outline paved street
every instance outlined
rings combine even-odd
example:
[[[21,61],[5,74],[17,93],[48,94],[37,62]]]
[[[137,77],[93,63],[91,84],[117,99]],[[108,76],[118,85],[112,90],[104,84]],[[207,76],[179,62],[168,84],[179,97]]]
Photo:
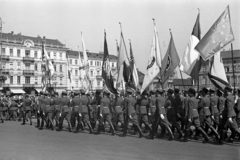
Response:
[[[39,130],[33,126],[26,125],[21,127],[21,122],[11,122],[7,121],[0,125],[0,160],[76,160],[121,160],[125,159],[130,160],[159,160],[157,159],[166,160],[171,160],[175,159],[182,160],[196,160],[200,159],[223,160],[240,160],[240,142],[232,144],[226,144],[222,146],[211,144],[202,144],[201,141],[194,141],[186,143],[176,141],[168,142],[170,141],[160,139],[150,140],[143,138],[140,139],[136,136],[131,135],[124,138],[118,135],[112,136],[107,133],[99,135],[90,135],[87,131],[83,133],[70,133],[66,131],[59,132],[48,130]]]

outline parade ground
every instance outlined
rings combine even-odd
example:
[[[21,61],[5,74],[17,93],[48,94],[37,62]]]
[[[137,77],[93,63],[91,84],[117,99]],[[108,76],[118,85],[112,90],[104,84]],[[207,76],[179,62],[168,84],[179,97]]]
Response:
[[[0,124],[0,160],[126,160],[175,160],[173,159],[182,160],[200,160],[204,159],[219,160],[240,160],[240,142],[238,141],[232,144],[228,143],[224,145],[216,145],[212,143],[208,144],[204,144],[200,141],[191,141],[186,143],[177,141],[167,141],[167,139],[157,139],[151,140],[144,138],[139,139],[137,135],[129,135],[126,137],[121,137],[120,132],[113,136],[109,133],[103,133],[99,135],[95,134],[89,134],[87,130],[79,133],[71,133],[65,130],[61,131],[62,132],[47,130],[48,129],[38,130],[35,126],[35,119],[32,127],[28,124],[22,126],[20,121],[6,121]]]

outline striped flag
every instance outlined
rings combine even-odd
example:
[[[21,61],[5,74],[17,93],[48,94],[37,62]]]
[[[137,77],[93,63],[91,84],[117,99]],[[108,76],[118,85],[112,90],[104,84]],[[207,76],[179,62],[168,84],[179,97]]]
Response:
[[[67,67],[68,73],[67,71],[68,74],[68,76],[70,83],[69,82],[71,90],[72,92],[73,88],[73,81],[72,72],[72,68],[70,67],[69,60],[69,56],[67,56]]]
[[[130,62],[131,74],[130,78],[131,86],[129,86],[136,90],[139,86],[139,82],[138,73],[135,63],[134,57],[133,55],[131,41],[130,42]]]
[[[198,81],[199,74],[198,74],[201,68],[201,60],[199,52],[195,49],[195,47],[198,43],[201,38],[200,20],[200,13],[199,13],[193,29],[192,33],[190,37],[189,42],[186,48],[183,56],[181,62],[180,66],[180,70],[182,71],[193,78],[196,81],[194,82]]]

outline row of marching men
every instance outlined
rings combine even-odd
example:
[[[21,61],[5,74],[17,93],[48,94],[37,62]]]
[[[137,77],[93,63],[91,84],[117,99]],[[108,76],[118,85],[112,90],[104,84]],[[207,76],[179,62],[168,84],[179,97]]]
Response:
[[[175,129],[178,133],[178,140],[187,141],[194,133],[191,126],[195,127],[195,134],[194,138],[198,139],[201,134],[204,138],[203,142],[208,142],[210,135],[214,135],[214,141],[221,144],[227,137],[229,142],[233,142],[236,136],[240,137],[239,127],[240,123],[240,100],[234,98],[231,88],[227,87],[223,92],[219,90],[215,94],[215,90],[203,88],[197,96],[196,91],[192,88],[184,92],[182,96],[178,88],[174,90],[170,89],[166,92],[159,89],[154,92],[152,90],[150,93],[144,92],[136,97],[132,91],[128,89],[125,97],[123,94],[117,95],[113,99],[108,92],[103,92],[103,96],[99,91],[93,96],[85,94],[84,90],[79,93],[73,93],[70,97],[66,92],[62,92],[61,96],[56,93],[53,95],[41,92],[39,96],[32,98],[27,95],[21,100],[14,98],[6,104],[10,108],[19,106],[19,101],[22,105],[23,125],[28,118],[31,124],[32,111],[35,111],[35,116],[37,119],[37,127],[42,130],[45,122],[47,127],[52,129],[57,128],[60,132],[63,127],[63,121],[66,119],[70,133],[76,124],[76,132],[83,130],[84,126],[88,126],[90,134],[96,130],[98,134],[105,130],[105,125],[107,121],[111,129],[109,131],[114,135],[120,123],[123,132],[122,136],[127,136],[130,122],[135,131],[139,132],[139,137],[144,136],[142,129],[142,123],[144,123],[145,128],[149,133],[148,138],[152,139],[156,136],[160,138],[164,137],[167,130],[169,136],[168,140],[173,140]],[[1,98],[0,105],[0,111],[1,119],[3,119],[3,109],[5,105],[5,99]],[[156,134],[160,126],[161,130],[160,136]],[[229,138],[227,132],[229,128],[231,131]],[[16,113],[11,113],[14,118]]]

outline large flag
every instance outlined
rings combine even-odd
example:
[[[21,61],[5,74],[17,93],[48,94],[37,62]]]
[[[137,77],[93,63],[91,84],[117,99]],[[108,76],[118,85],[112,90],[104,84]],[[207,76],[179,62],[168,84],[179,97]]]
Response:
[[[227,86],[231,87],[230,86],[227,80],[226,74],[223,63],[221,58],[220,51],[218,51],[214,56],[212,62],[211,61],[210,72],[208,74],[209,78],[211,81],[215,86],[216,87],[221,90],[225,90],[223,89]]]
[[[169,45],[166,53],[164,58],[162,62],[161,76],[161,80],[163,84],[164,84],[164,83],[169,77],[173,72],[178,65],[179,65],[180,61],[179,57],[177,53],[171,31],[170,33],[171,37]]]
[[[131,86],[129,86],[136,90],[137,89],[139,88],[139,83],[138,72],[136,67],[134,58],[132,48],[131,41],[130,44],[130,63],[131,73],[130,82]]]
[[[102,71],[102,77],[105,82],[105,84],[110,92],[113,94],[117,94],[117,90],[114,88],[114,84],[112,75],[110,65],[109,56],[107,43],[106,36],[106,31],[104,34],[104,54],[103,58]]]
[[[80,80],[82,84],[83,89],[87,92],[90,91],[92,86],[91,83],[89,75],[89,68],[88,57],[86,52],[85,45],[83,37],[83,34],[81,34],[82,42],[83,55],[83,59],[81,59],[81,56],[79,52],[79,59],[80,63],[79,67],[80,73]]]
[[[196,21],[191,35],[190,38],[189,42],[187,46],[184,54],[182,58],[180,66],[180,70],[184,72],[188,75],[192,77],[195,81],[198,81],[199,74],[198,74],[201,68],[201,60],[199,52],[195,49],[195,47],[198,43],[201,38],[200,20],[200,13],[199,13]]]
[[[70,84],[69,82],[70,86],[71,92],[73,89],[73,81],[72,72],[72,68],[70,67],[69,60],[69,54],[67,57],[67,72],[68,70],[67,74],[69,79]]]
[[[200,53],[202,57],[205,61],[209,59],[216,53],[219,51],[228,44],[232,42],[234,39],[234,37],[231,25],[230,15],[229,6],[227,6],[227,8],[225,10],[205,35],[197,45],[195,48]]]
[[[131,73],[131,69],[129,65],[129,61],[127,53],[127,51],[124,39],[122,32],[121,33],[120,42],[118,58],[117,65],[117,72],[118,74],[116,84],[116,88],[120,88],[122,84],[122,78],[127,84],[130,78]]]
[[[161,57],[159,46],[158,39],[157,33],[155,27],[153,38],[153,42],[151,48],[150,56],[148,60],[147,70],[146,70],[142,86],[141,91],[141,93],[147,88],[154,79],[160,73],[161,63],[160,61],[159,63],[158,57]]]

